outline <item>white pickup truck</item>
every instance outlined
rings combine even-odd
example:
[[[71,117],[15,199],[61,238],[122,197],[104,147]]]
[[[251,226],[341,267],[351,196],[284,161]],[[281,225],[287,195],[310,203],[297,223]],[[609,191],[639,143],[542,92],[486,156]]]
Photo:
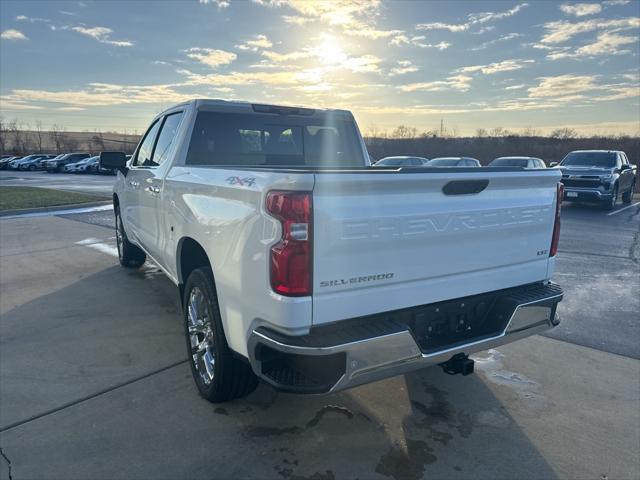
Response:
[[[156,116],[129,162],[121,152],[102,152],[101,166],[119,170],[113,196],[119,257],[123,267],[139,268],[149,256],[180,289],[184,310],[185,336],[194,379],[201,394],[210,401],[221,402],[249,394],[261,379],[284,391],[303,393],[332,392],[432,365],[441,365],[447,373],[470,373],[474,367],[469,354],[539,333],[557,324],[556,309],[563,290],[551,281],[558,241],[561,188],[558,169],[484,168],[373,168],[351,112],[196,99],[169,109]]]

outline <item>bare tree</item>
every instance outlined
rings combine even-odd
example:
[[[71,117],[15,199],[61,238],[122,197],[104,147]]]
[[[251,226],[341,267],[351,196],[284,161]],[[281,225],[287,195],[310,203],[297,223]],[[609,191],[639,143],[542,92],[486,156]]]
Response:
[[[90,150],[94,150],[99,153],[105,150],[104,143],[104,139],[101,131],[97,130],[95,130],[94,134],[91,138],[90,145]]]
[[[43,150],[43,128],[42,121],[38,120],[35,123],[35,135],[37,147],[37,150],[40,154]]]
[[[409,127],[404,125],[400,125],[394,129],[392,133],[392,138],[405,139],[412,139],[418,137],[418,130],[414,127]]]
[[[63,133],[60,138],[60,143],[65,152],[72,152],[77,150],[79,143],[77,139],[73,137],[66,133]]]
[[[486,129],[484,128],[477,128],[476,130],[476,134],[475,136],[479,138],[484,138],[488,136],[488,133]]]
[[[563,128],[559,128],[552,131],[550,135],[551,138],[555,138],[563,140],[573,139],[578,137],[578,132],[573,129],[565,127]]]
[[[57,124],[51,125],[50,132],[52,137],[56,148],[56,153],[62,153],[61,149],[62,143],[62,137],[64,136],[65,128]]]
[[[8,134],[7,123],[4,118],[0,116],[0,151],[3,154],[8,151]]]

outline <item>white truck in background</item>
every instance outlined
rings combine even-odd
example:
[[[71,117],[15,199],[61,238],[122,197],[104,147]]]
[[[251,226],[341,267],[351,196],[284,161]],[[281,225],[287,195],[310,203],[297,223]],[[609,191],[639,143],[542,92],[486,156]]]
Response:
[[[449,373],[471,373],[474,364],[466,355],[542,332],[557,324],[556,309],[563,290],[551,281],[559,234],[560,172],[554,169],[488,168],[373,168],[352,114],[342,110],[324,110],[211,100],[194,100],[168,109],[154,119],[129,162],[120,152],[102,152],[101,166],[119,170],[113,194],[119,260],[124,267],[139,268],[149,256],[178,287],[182,296],[186,343],[194,378],[201,395],[216,403],[249,394],[261,379],[281,390],[300,393],[332,392],[432,365],[440,365]]]

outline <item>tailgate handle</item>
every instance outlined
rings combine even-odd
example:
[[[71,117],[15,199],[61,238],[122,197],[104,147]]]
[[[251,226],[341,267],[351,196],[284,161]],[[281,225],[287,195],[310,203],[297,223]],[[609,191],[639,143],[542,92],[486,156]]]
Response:
[[[476,194],[482,192],[489,184],[489,179],[484,179],[482,180],[458,180],[449,182],[441,189],[445,195],[459,195]]]

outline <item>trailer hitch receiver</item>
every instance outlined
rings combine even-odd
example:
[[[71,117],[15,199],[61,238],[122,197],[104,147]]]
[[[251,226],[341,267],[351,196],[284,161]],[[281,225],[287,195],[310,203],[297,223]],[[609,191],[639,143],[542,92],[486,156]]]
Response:
[[[440,364],[440,365],[444,372],[450,375],[462,374],[464,376],[474,373],[474,361],[467,356],[465,353],[460,353],[455,355],[450,359],[446,362]]]

